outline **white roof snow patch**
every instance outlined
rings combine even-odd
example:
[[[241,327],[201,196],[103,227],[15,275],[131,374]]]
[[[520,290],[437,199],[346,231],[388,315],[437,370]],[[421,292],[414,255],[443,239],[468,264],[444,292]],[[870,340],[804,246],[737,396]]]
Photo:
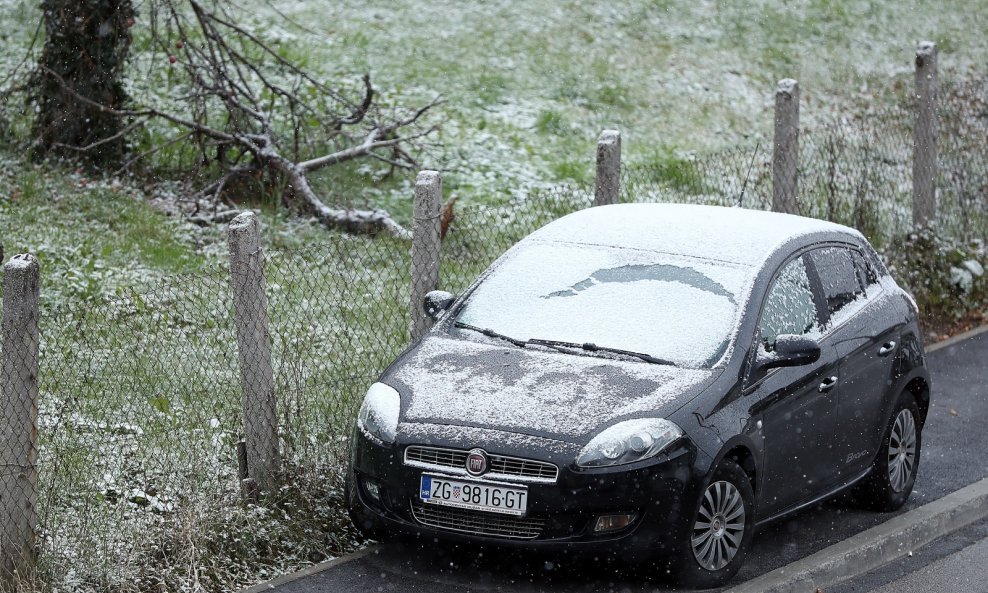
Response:
[[[794,237],[820,231],[840,232],[860,237],[858,232],[846,226],[806,217],[750,209],[684,204],[619,204],[585,209],[556,220],[531,235],[531,239],[605,245],[686,255],[750,265],[758,265],[781,244]]]

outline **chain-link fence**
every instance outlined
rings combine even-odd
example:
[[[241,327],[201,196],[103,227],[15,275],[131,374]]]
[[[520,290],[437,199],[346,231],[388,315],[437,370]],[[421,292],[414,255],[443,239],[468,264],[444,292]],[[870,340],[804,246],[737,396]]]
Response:
[[[27,587],[89,591],[179,589],[183,580],[201,579],[208,590],[223,590],[237,584],[190,573],[208,567],[206,545],[236,548],[248,524],[221,525],[243,498],[244,459],[238,459],[238,444],[256,428],[271,427],[285,477],[307,467],[340,474],[355,411],[364,391],[408,342],[407,287],[410,279],[407,243],[387,238],[335,236],[325,243],[289,252],[250,253],[250,266],[264,273],[266,304],[243,297],[225,264],[217,264],[196,274],[167,279],[151,290],[55,310],[41,308],[39,385],[36,441],[22,410],[3,410],[0,487],[23,482],[25,447],[37,446],[37,524],[29,523],[30,513],[0,524],[0,528],[37,532],[38,577],[43,581]],[[17,355],[2,358],[19,364],[15,370],[4,367],[4,405],[32,405],[30,396],[8,386],[31,385]],[[266,390],[277,405],[274,415],[251,404],[250,397]],[[336,483],[314,484],[313,498],[323,497]],[[0,501],[12,504],[20,499],[2,490]],[[3,542],[24,541],[4,531]],[[257,348],[250,340],[266,341],[269,349]],[[244,578],[257,571],[240,567]],[[262,313],[268,331],[259,332]],[[263,555],[254,548],[242,553]],[[232,559],[249,564],[255,559]]]
[[[455,217],[449,223],[441,244],[440,286],[445,290],[458,293],[466,289],[479,274],[517,241],[549,222],[570,213],[590,206],[594,192],[590,186],[563,185],[553,188],[536,190],[524,201],[498,206],[469,205],[455,211]]]
[[[17,530],[36,533],[41,588],[99,591],[178,589],[195,582],[212,591],[240,584],[209,570],[209,554],[238,554],[224,570],[245,581],[264,575],[258,560],[289,552],[271,550],[271,525],[250,514],[231,514],[251,492],[243,480],[262,479],[264,463],[312,489],[316,499],[334,486],[322,478],[340,476],[349,434],[364,391],[409,342],[412,265],[409,242],[385,237],[328,235],[325,243],[291,251],[262,251],[261,242],[245,243],[238,259],[208,267],[195,275],[164,279],[155,289],[56,310],[41,309],[37,410],[37,523],[7,521],[0,536],[11,542]],[[879,244],[911,229],[911,115],[907,109],[892,108],[801,133],[797,204],[799,213],[854,225]],[[772,146],[743,147],[706,155],[669,155],[627,163],[621,171],[621,202],[684,202],[770,209],[773,199]],[[462,205],[440,212],[439,288],[461,293],[492,262],[520,238],[560,216],[590,206],[595,192],[591,185],[565,184],[534,191],[526,200],[498,206]],[[988,228],[988,160],[985,87],[981,84],[947,89],[941,106],[937,228],[958,240],[984,239]],[[4,333],[0,465],[0,502],[18,499],[9,493],[31,478],[31,446],[18,444],[27,429],[9,418],[25,418],[22,399],[13,385],[30,375],[31,353],[19,345],[14,357]],[[285,515],[312,510],[279,508]],[[291,533],[285,538],[329,536]],[[1,509],[14,517],[21,509]]]
[[[183,560],[181,534],[170,532],[171,528],[214,515],[207,510],[236,497],[235,443],[240,433],[240,389],[228,276],[219,268],[195,276],[175,277],[151,291],[55,311],[43,310],[38,437],[40,456],[39,512],[40,572],[56,586],[87,590],[109,590],[129,582],[141,588],[154,585],[154,574],[144,574],[149,568]]]
[[[770,209],[772,201],[772,187],[771,150],[759,144],[748,147],[738,147],[704,155],[667,155],[663,158],[641,163],[632,162],[622,170],[621,201],[627,203],[647,203],[670,202],[742,207],[756,209]]]
[[[938,161],[938,224],[943,231],[964,242],[977,241],[988,245],[988,134],[988,75],[963,80],[947,80],[942,86],[939,112]]]
[[[282,455],[300,462],[340,462],[359,405],[366,390],[409,343],[409,316],[408,293],[411,282],[409,247],[406,242],[383,236],[375,238],[338,236],[331,241],[296,251],[268,252],[266,265],[276,390],[282,422]]]
[[[843,119],[801,131],[795,203],[797,214],[837,222],[860,229],[873,243],[882,246],[912,229],[913,205],[912,164],[913,152],[912,111],[905,106],[893,105],[870,111],[852,120]],[[936,229],[942,236],[964,243],[975,241],[988,242],[988,142],[988,78],[957,84],[946,84],[938,107],[938,172],[936,186]],[[622,170],[621,202],[675,202],[771,209],[773,194],[772,145],[759,144],[702,155],[668,155],[648,161],[628,163]]]

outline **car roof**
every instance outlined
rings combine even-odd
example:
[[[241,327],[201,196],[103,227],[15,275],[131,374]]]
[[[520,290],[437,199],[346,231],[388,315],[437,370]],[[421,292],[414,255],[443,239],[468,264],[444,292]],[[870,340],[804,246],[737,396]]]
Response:
[[[861,234],[852,228],[830,222],[793,215],[741,208],[683,204],[620,204],[588,208],[565,216],[547,225],[529,236],[528,240],[574,243],[653,251],[759,266],[775,251],[783,245],[801,236],[815,234],[840,234],[834,239],[863,240]]]

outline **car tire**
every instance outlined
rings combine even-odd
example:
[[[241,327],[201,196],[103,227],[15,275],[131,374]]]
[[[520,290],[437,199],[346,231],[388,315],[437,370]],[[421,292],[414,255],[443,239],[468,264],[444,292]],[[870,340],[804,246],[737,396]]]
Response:
[[[723,585],[733,577],[742,565],[754,533],[754,493],[749,478],[739,465],[730,460],[722,460],[701,491],[690,516],[679,558],[672,567],[679,584],[693,588],[711,588]]]
[[[887,512],[898,510],[909,497],[915,482],[920,458],[922,425],[920,411],[912,395],[907,393],[901,396],[887,423],[878,454],[872,465],[872,469],[866,480],[858,490],[856,498],[863,506],[872,510]]]

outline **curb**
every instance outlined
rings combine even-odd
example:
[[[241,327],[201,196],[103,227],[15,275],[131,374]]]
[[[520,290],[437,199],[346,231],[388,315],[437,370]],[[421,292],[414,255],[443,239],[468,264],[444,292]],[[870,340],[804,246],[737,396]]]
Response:
[[[986,332],[988,332],[988,323],[974,328],[965,332],[958,334],[940,342],[935,343],[925,348],[925,353],[930,353],[953,345]]]
[[[988,477],[829,547],[817,553],[748,581],[728,591],[732,593],[806,593],[832,586],[900,558],[932,541],[988,516]]]
[[[379,545],[372,545],[344,556],[322,562],[294,572],[265,581],[241,590],[239,593],[260,593],[270,591],[280,586],[317,574],[334,567],[342,565],[376,552]]]

